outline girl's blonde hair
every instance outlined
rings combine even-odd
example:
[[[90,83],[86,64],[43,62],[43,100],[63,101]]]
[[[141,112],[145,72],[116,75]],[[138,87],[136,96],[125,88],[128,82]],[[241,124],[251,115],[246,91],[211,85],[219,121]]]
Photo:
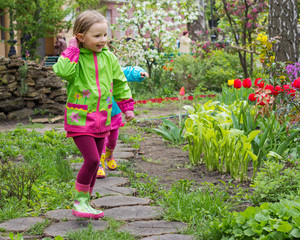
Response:
[[[94,23],[102,22],[106,22],[107,24],[107,20],[106,19],[102,14],[95,10],[88,10],[79,14],[75,21],[73,29],[73,34],[75,37],[78,33],[85,34]]]

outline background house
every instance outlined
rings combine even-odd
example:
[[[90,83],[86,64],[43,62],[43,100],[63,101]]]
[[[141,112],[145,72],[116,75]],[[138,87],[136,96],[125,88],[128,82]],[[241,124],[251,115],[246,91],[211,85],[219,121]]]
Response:
[[[56,37],[55,36],[51,37],[47,37],[39,39],[39,45],[37,51],[39,56],[43,58],[46,56],[54,56],[54,45],[56,41]],[[125,0],[121,1],[112,0],[110,1],[106,1],[103,3],[107,5],[106,15],[109,25],[117,23],[116,19],[118,16],[117,8],[121,7],[123,4],[127,4]],[[2,30],[0,32],[0,56],[8,57],[10,45],[6,42],[10,39],[9,32]],[[8,14],[0,15],[0,25],[5,28],[9,28],[9,18]],[[21,52],[21,46],[19,34],[15,32],[14,36],[17,41],[15,48],[18,56]],[[68,43],[72,35],[73,30],[72,28],[62,31],[62,33]],[[120,37],[125,36],[125,32],[120,32],[118,31],[114,32],[114,37],[111,30],[109,28],[109,37],[119,38]],[[3,12],[0,8],[0,13]]]

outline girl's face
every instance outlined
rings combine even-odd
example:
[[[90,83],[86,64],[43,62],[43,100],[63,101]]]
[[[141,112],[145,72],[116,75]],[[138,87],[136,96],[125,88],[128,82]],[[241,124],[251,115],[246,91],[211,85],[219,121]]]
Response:
[[[91,50],[95,52],[101,52],[103,47],[105,46],[107,41],[107,37],[108,33],[107,34],[108,28],[107,24],[104,20],[103,22],[98,22],[93,24],[85,34],[86,35],[77,36],[77,37],[82,43],[84,48],[90,49]]]

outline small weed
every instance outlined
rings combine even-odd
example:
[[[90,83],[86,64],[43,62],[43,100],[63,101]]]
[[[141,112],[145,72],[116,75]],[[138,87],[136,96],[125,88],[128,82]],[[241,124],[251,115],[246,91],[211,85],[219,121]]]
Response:
[[[93,239],[110,240],[133,240],[136,238],[135,237],[125,232],[119,232],[118,233],[117,228],[121,225],[116,222],[112,220],[109,220],[109,225],[105,230],[100,232],[93,229],[93,227],[91,223],[88,224],[87,228],[81,230],[68,232],[66,238],[70,240],[89,240]]]
[[[50,225],[51,223],[51,221],[47,219],[45,221],[38,223],[37,223],[30,228],[27,232],[28,234],[35,235],[42,235],[44,231],[44,229]]]
[[[146,162],[158,164],[162,164],[162,161],[159,159],[153,160],[155,159],[149,158],[145,158],[147,157],[142,156],[142,160]]]

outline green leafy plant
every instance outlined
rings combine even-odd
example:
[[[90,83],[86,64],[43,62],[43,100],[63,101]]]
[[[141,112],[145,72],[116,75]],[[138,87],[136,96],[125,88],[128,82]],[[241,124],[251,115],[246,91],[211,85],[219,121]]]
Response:
[[[299,229],[300,225],[300,198],[291,201],[283,199],[278,203],[264,203],[259,207],[249,207],[243,212],[233,212],[232,217],[230,221],[226,220],[222,222],[219,226],[222,232],[222,240],[237,239],[259,239],[263,240],[274,239],[300,239],[300,233]]]
[[[263,166],[257,174],[256,178],[251,186],[254,190],[252,194],[249,197],[252,201],[256,205],[263,202],[274,202],[278,201],[283,198],[292,199],[296,196],[300,196],[300,176],[299,169],[295,168],[288,168],[284,169],[285,164],[278,163],[273,161],[265,161]]]
[[[232,128],[232,121],[229,109],[217,102],[212,102],[210,101],[204,104],[192,107],[186,107],[190,114],[185,123],[186,130],[185,137],[189,144],[185,147],[189,152],[190,160],[192,164],[205,163],[206,167],[209,171],[213,170],[217,170],[223,173],[224,171],[231,174],[232,177],[241,181],[248,178],[248,166],[251,159],[254,163],[257,158],[255,154],[253,154],[251,147],[251,143],[258,134],[259,130],[253,130],[246,137],[243,132],[244,131]],[[255,167],[254,172],[257,170]]]
[[[183,122],[182,124],[179,123],[178,125],[171,121],[166,119],[163,119],[162,125],[158,126],[158,128],[153,129],[154,132],[163,137],[163,139],[177,145],[183,144],[185,140],[184,138],[183,129],[184,131],[184,126]]]

